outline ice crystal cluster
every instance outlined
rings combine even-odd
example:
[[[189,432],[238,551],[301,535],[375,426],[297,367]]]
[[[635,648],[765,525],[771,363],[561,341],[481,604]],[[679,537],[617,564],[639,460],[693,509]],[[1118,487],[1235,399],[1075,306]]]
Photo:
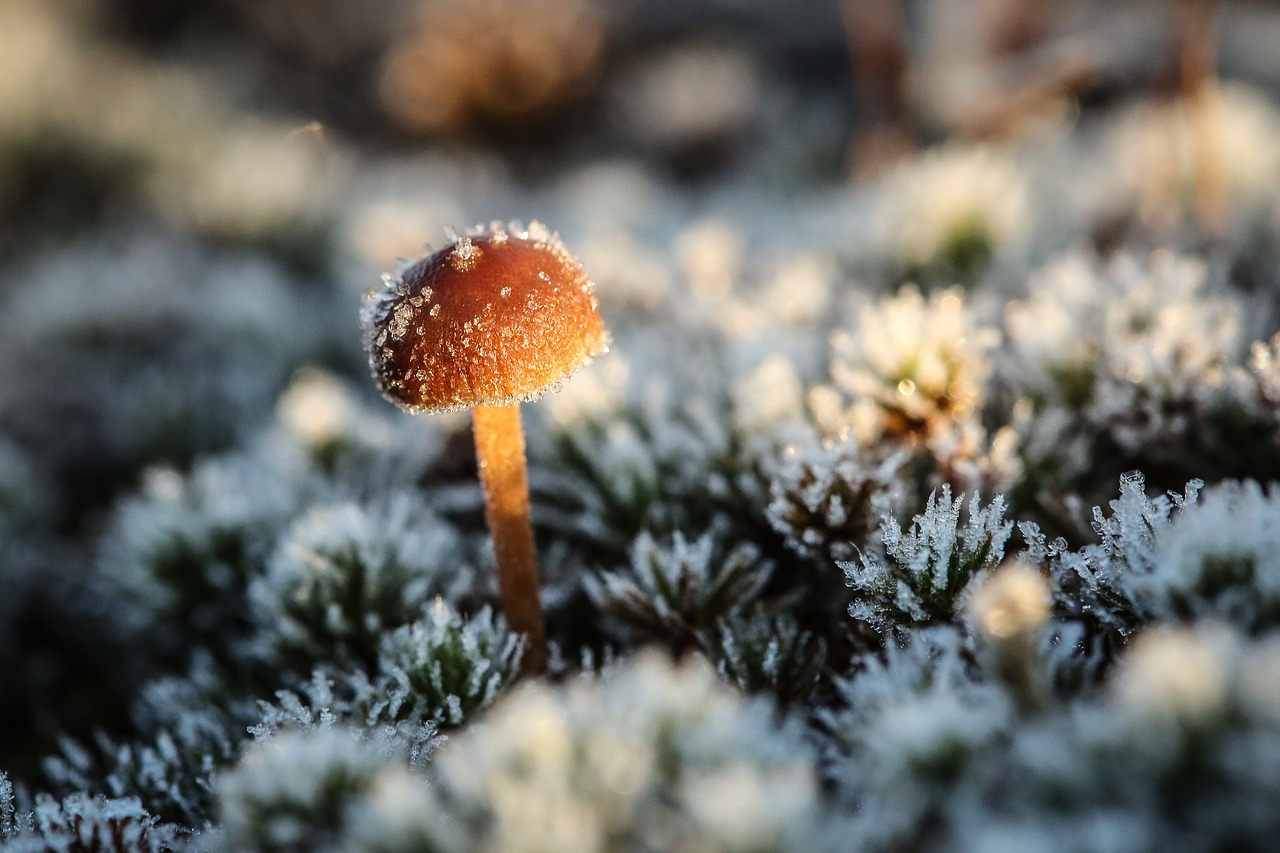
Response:
[[[706,41],[704,14],[730,29],[771,4],[643,3],[624,15],[595,0],[540,0],[513,31],[512,0],[374,4],[383,23],[324,28],[341,3],[218,3],[217,24],[176,7],[155,20],[149,3],[60,4],[0,2],[0,852],[33,851],[723,851],[1263,851],[1280,837],[1280,161],[1276,92],[1235,82],[1215,88],[1211,137],[1185,97],[1121,83],[1131,65],[1094,69],[1095,96],[1056,102],[1029,131],[938,128],[873,178],[846,177],[847,94],[797,68],[799,86],[770,70],[809,55],[818,69],[847,68],[845,29],[791,12],[765,25],[787,50]],[[528,641],[504,619],[467,414],[408,415],[380,398],[361,345],[360,294],[404,285],[425,240],[472,274],[499,235],[532,234],[593,283],[612,348],[523,412],[549,664],[544,676],[526,675]],[[325,125],[281,118],[288,105],[323,92]],[[1059,54],[1048,49],[1002,71],[1018,79]],[[388,339],[418,334],[407,316],[381,316]],[[1221,4],[1273,22],[1267,4]]]

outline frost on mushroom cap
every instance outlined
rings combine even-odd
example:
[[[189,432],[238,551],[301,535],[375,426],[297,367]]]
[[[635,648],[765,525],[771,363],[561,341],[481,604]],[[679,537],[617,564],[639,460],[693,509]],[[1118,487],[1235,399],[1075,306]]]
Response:
[[[407,267],[399,277],[384,276],[384,289],[369,295],[362,313],[365,341],[373,372],[384,395],[406,411],[430,413],[531,400],[554,388],[607,348],[608,340],[592,285],[577,259],[556,238],[535,222],[526,229],[496,225],[476,230]]]

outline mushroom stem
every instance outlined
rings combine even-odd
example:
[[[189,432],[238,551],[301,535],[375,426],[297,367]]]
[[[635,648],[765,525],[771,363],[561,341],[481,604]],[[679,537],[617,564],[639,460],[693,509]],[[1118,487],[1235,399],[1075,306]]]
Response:
[[[515,405],[481,405],[473,408],[473,424],[479,471],[485,499],[486,518],[493,543],[502,605],[511,630],[526,635],[527,641],[523,659],[523,671],[530,675],[545,671],[546,655],[544,627],[540,601],[526,467],[525,445],[519,406]]]

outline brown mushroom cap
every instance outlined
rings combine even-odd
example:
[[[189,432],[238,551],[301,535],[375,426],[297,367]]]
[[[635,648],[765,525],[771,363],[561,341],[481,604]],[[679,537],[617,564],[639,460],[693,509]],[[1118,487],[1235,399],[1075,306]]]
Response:
[[[535,399],[558,385],[608,347],[608,338],[592,286],[578,260],[553,236],[533,222],[528,231],[498,227],[475,232],[414,263],[398,278],[384,277],[385,289],[369,296],[363,315],[366,345],[372,370],[384,395],[406,411],[431,413]]]

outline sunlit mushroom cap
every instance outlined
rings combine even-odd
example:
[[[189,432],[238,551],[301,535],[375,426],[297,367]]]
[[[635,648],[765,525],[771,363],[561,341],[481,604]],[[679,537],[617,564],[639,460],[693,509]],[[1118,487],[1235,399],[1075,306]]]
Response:
[[[532,222],[528,229],[495,226],[475,231],[409,266],[398,278],[384,277],[384,289],[369,295],[362,317],[371,367],[383,394],[406,411],[430,413],[534,399],[556,387],[608,346],[608,338],[591,284],[577,259],[547,230]]]

